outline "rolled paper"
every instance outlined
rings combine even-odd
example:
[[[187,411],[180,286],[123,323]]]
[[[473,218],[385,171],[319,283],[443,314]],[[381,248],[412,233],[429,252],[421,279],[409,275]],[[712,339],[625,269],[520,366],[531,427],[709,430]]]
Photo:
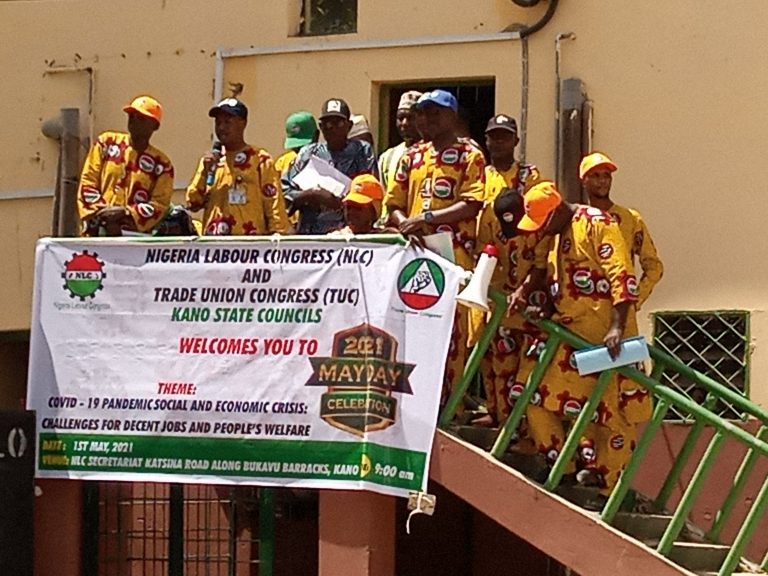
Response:
[[[580,376],[586,375],[643,361],[650,357],[647,344],[643,336],[639,336],[622,340],[620,347],[620,352],[616,359],[612,359],[606,346],[602,345],[583,349],[575,352],[573,356]]]

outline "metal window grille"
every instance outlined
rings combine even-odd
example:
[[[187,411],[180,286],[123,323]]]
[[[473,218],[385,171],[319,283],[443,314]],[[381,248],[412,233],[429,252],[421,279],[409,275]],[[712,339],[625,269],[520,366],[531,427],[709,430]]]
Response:
[[[358,0],[303,0],[299,35],[306,36],[341,34],[355,33],[357,29]]]
[[[97,550],[85,550],[85,564],[92,566],[83,573],[101,576],[131,576],[138,573],[147,576],[165,576],[172,572],[182,573],[186,576],[259,576],[259,559],[260,551],[258,505],[259,489],[252,487],[234,487],[203,485],[174,485],[154,483],[91,482],[91,489],[96,491],[90,505],[98,507],[91,512],[98,535],[90,540]],[[183,568],[172,569],[173,547],[183,546]],[[174,508],[183,513],[183,522],[174,521]]]
[[[676,357],[689,366],[743,395],[748,395],[749,375],[749,313],[744,311],[719,311],[715,312],[666,312],[654,314],[654,345]],[[661,382],[677,389],[698,403],[705,404],[707,392],[680,374],[665,369],[661,377]],[[718,400],[711,409],[722,417],[730,419],[742,419],[743,415],[726,401]],[[666,419],[679,420],[688,420],[688,415],[672,407]]]

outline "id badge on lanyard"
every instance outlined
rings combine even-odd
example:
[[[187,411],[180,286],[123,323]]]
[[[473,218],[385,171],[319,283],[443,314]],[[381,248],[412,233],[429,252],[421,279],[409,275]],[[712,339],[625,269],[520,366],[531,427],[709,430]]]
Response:
[[[246,192],[242,177],[243,176],[237,176],[232,186],[229,190],[228,201],[230,205],[242,205],[246,204]]]

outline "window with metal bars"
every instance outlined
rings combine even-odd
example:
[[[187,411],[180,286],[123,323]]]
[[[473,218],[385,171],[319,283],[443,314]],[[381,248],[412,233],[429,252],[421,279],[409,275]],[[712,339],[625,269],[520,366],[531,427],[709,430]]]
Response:
[[[262,540],[259,528],[259,489],[247,486],[175,485],[178,489],[174,492],[173,485],[157,483],[87,482],[86,486],[83,561],[83,576],[130,576],[136,574],[147,576],[163,576],[181,574],[188,576],[257,576],[265,573],[260,566]],[[181,563],[173,567],[172,549],[181,550]],[[174,516],[174,507],[180,512]]]
[[[714,312],[662,312],[654,314],[654,344],[662,350],[677,358],[685,364],[747,397],[749,388],[749,313],[745,311],[718,311]],[[661,382],[677,389],[698,403],[703,405],[707,400],[707,392],[682,375],[665,368],[661,378]],[[743,415],[739,410],[725,401],[717,400],[711,409],[722,417],[729,419],[742,419]],[[667,419],[678,420],[689,420],[688,415],[673,406],[668,412]]]
[[[357,29],[358,0],[302,0],[302,8],[299,31],[299,36],[311,36],[356,33]]]

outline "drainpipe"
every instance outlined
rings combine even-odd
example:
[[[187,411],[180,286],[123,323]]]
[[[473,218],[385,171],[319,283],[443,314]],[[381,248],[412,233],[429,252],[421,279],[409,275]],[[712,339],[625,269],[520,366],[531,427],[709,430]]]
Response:
[[[576,36],[573,32],[558,34],[555,41],[555,55],[556,91],[555,114],[556,123],[555,128],[555,171],[556,183],[560,186],[561,172],[562,125],[561,110],[562,94],[561,71],[561,44],[564,39],[575,40]]]
[[[527,36],[521,38],[521,65],[522,69],[521,74],[522,78],[521,95],[520,130],[520,136],[518,161],[522,164],[526,162],[527,140],[528,105],[529,93],[529,45]]]
[[[56,183],[55,187],[52,232],[53,237],[73,237],[78,235],[78,225],[76,198],[80,164],[80,149],[79,108],[62,108],[59,117],[43,123],[42,132],[46,136],[59,142],[59,158]]]
[[[524,28],[521,32],[521,37],[529,36],[537,32],[546,26],[553,17],[558,7],[559,0],[549,0],[549,4],[547,10],[540,20],[530,26]],[[523,7],[529,7],[534,6],[539,3],[539,0],[511,0],[516,4]]]
[[[547,10],[541,19],[532,25],[521,27],[517,24],[510,25],[507,30],[517,28],[521,41],[521,107],[519,131],[520,129],[519,158],[520,163],[525,163],[527,150],[527,129],[529,98],[529,50],[528,37],[540,30],[553,18],[558,5],[558,0],[550,0]],[[526,8],[535,7],[542,0],[512,0],[516,5]],[[558,98],[559,96],[559,85],[558,87]]]

